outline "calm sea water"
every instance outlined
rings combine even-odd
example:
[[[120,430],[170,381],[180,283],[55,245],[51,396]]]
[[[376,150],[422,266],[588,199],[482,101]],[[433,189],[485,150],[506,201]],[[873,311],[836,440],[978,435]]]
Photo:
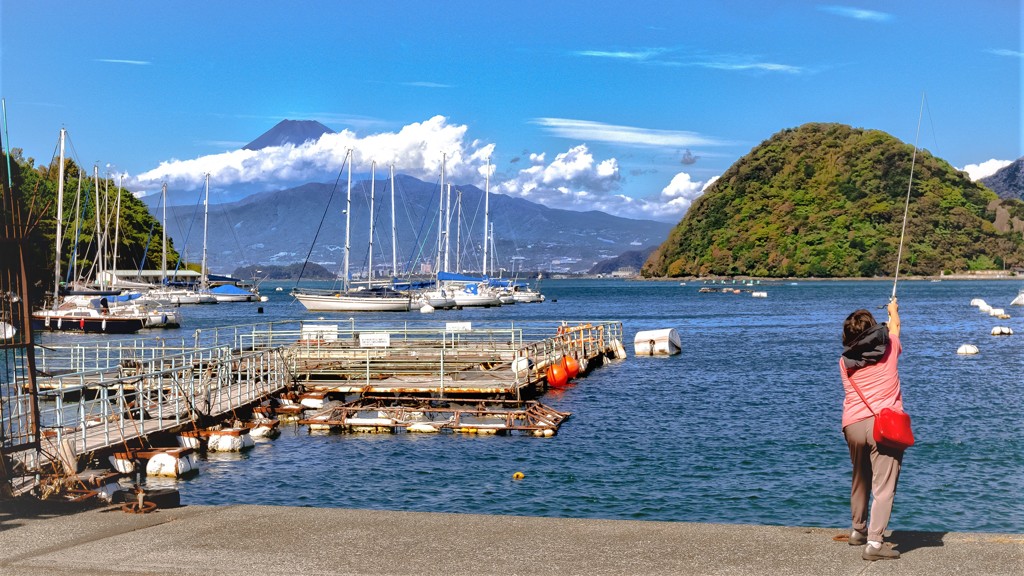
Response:
[[[420,511],[811,526],[847,526],[850,465],[840,426],[842,393],[837,368],[842,320],[852,309],[884,305],[892,288],[890,282],[805,282],[762,286],[770,297],[698,293],[699,283],[605,280],[543,281],[548,303],[437,313],[431,319],[620,320],[625,327],[628,360],[608,362],[572,387],[546,394],[540,401],[573,415],[553,438],[440,435],[310,435],[304,427],[287,424],[280,439],[261,443],[245,454],[212,454],[202,459],[200,475],[174,483],[186,504],[243,503]],[[899,284],[904,347],[900,365],[906,409],[912,416],[918,443],[907,452],[890,527],[899,530],[1024,532],[1024,309],[1008,306],[1024,281],[907,281]],[[219,324],[315,316],[268,284],[269,303],[181,308],[189,323],[183,331]],[[683,354],[668,358],[633,358],[631,342],[636,330],[675,328],[682,334]],[[995,320],[968,305],[976,296],[1015,315],[1011,320]],[[1017,335],[999,338],[988,335],[993,325],[1010,325]],[[954,353],[961,343],[976,343],[982,353],[967,357]],[[523,480],[511,479],[516,470],[526,474]]]

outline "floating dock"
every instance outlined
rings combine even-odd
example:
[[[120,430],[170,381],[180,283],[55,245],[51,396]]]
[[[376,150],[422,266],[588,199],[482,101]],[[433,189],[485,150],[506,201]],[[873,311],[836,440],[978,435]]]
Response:
[[[286,322],[197,330],[191,339],[118,338],[39,347],[35,358],[38,416],[28,417],[32,407],[15,402],[4,405],[5,428],[37,418],[39,447],[9,454],[17,469],[73,477],[85,462],[110,459],[118,473],[129,473],[136,463],[161,455],[173,457],[172,475],[191,465],[192,446],[165,446],[190,438],[201,446],[215,424],[251,417],[289,416],[312,429],[354,432],[505,434],[552,436],[569,416],[535,400],[547,390],[553,370],[571,365],[583,375],[609,358],[623,358],[621,322],[449,322],[411,321],[360,323],[351,319]],[[40,482],[27,472],[12,483],[18,493],[30,490]]]

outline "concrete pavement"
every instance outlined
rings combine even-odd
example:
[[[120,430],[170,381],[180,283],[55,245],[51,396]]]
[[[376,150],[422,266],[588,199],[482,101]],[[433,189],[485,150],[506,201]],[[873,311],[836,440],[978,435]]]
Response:
[[[220,575],[224,576],[444,574],[448,576],[494,574],[509,575],[624,574],[835,575],[890,574],[933,576],[948,574],[1024,574],[1024,535],[953,533],[896,532],[889,539],[904,556],[898,561],[864,562],[859,549],[833,539],[841,529],[421,513],[363,510],[237,505],[233,506],[189,506],[139,515],[125,514],[117,506],[72,514],[4,513],[0,507],[0,575],[9,576],[174,575]]]

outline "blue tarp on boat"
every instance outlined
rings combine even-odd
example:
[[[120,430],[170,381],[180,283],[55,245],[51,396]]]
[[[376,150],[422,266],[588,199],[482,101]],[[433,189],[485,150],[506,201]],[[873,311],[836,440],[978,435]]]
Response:
[[[217,295],[217,294],[224,295],[252,295],[250,291],[240,288],[234,285],[226,284],[209,289],[211,293]]]

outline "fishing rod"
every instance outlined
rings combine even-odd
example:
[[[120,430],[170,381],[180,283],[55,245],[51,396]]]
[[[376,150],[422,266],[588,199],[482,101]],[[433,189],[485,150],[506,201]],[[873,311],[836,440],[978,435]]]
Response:
[[[918,150],[918,144],[921,124],[925,102],[925,95],[923,92],[916,133],[915,137],[914,148],[906,198],[897,258],[892,291],[890,301],[895,300],[896,298],[897,285],[907,222],[908,216],[914,170],[916,162],[916,154]]]

